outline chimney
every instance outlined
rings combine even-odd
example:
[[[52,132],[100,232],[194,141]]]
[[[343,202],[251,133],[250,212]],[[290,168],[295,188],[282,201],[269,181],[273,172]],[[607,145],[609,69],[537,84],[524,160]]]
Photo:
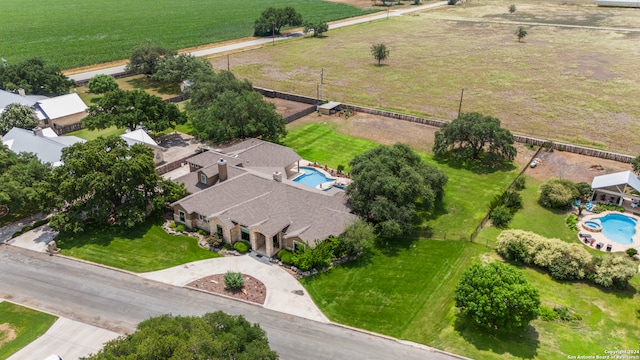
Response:
[[[227,178],[227,163],[222,157],[217,163],[218,167],[219,181],[225,181]]]
[[[34,135],[42,137],[44,136],[43,133],[43,129],[40,127],[36,127],[32,129]]]
[[[24,89],[20,88],[18,90],[18,94],[23,97],[25,97],[26,96],[25,91]]]
[[[273,179],[278,182],[282,182],[282,173],[278,171],[277,171],[273,173]]]

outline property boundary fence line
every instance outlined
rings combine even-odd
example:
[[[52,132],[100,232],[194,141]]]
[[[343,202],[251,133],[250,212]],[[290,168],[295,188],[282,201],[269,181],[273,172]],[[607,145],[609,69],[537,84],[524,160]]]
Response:
[[[315,105],[307,108],[284,118],[285,119],[285,123],[287,124],[305,116],[315,112],[316,111],[316,107]]]
[[[501,195],[512,189],[513,189],[514,185],[519,178],[524,175],[525,172],[533,160],[538,157],[539,153],[541,152],[544,147],[540,145],[538,149],[534,154],[526,165],[522,169]],[[474,231],[470,236],[469,241],[473,243],[479,233],[487,223],[490,217],[491,210],[489,210],[485,216],[481,221]]]

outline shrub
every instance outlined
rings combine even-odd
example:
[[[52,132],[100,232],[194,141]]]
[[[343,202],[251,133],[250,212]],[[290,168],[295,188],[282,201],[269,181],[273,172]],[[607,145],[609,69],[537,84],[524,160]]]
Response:
[[[565,151],[565,146],[563,145],[558,145],[557,148],[558,151]]]
[[[503,204],[513,213],[517,212],[517,210],[521,209],[523,206],[523,202],[522,197],[518,192],[512,191],[507,191],[502,195]]]
[[[175,231],[177,232],[180,232],[181,233],[186,231],[186,228],[184,224],[179,224],[175,227]]]
[[[339,172],[343,172],[345,168],[346,167],[342,164],[339,164],[337,167],[337,171]]]
[[[363,253],[372,248],[376,238],[374,227],[370,224],[363,220],[359,219],[348,225],[343,233],[339,237],[339,243],[337,248],[334,253],[336,257],[344,255],[354,256],[360,253]]]
[[[539,309],[539,315],[542,320],[547,321],[554,321],[558,319],[558,313],[549,307],[545,306],[540,306]]]
[[[524,175],[520,175],[514,182],[514,188],[518,191],[523,190],[526,186],[526,178]]]
[[[240,241],[236,241],[233,246],[235,250],[242,254],[247,253],[249,250],[249,246],[247,243]]]
[[[204,236],[207,235],[207,232],[201,229],[200,229],[196,232],[199,234]]]
[[[630,248],[626,250],[626,253],[629,257],[633,257],[638,254],[638,250],[634,248]]]
[[[277,253],[277,257],[281,260],[283,264],[288,265],[293,265],[294,261],[294,254],[289,251],[290,250],[282,249]]]
[[[591,195],[593,190],[592,191],[591,185],[585,182],[580,182],[576,184],[575,185],[577,192],[578,190],[579,198],[583,200],[588,200]]]
[[[298,253],[294,256],[294,265],[303,271],[308,271],[314,268],[320,270],[329,267],[333,258],[334,258],[332,249],[335,244],[333,240],[328,239],[318,244],[317,243],[315,248],[311,248],[310,246],[306,246],[304,250]]]
[[[577,224],[578,222],[578,216],[574,214],[569,214],[566,219],[566,223],[567,227],[573,231],[577,232],[578,230]]]
[[[101,94],[118,89],[119,86],[115,78],[109,75],[101,74],[92,77],[88,82],[87,86],[90,92],[94,94]]]
[[[618,256],[610,255],[603,258],[600,264],[596,265],[593,281],[597,284],[607,287],[625,288],[627,286],[628,282],[637,272],[637,267],[630,259]]]
[[[544,182],[540,187],[540,191],[539,204],[547,208],[567,208],[571,206],[574,199],[578,197],[579,193],[574,183],[568,180],[562,179],[551,179]]]
[[[175,230],[177,226],[177,224],[173,221],[169,224],[169,228],[173,230]]]
[[[235,290],[241,289],[244,285],[244,278],[243,278],[241,273],[237,272],[235,272],[227,271],[224,276],[224,280],[225,286],[226,289]]]
[[[501,228],[506,227],[513,217],[512,213],[508,207],[501,205],[492,210],[490,214],[490,218],[494,226]]]
[[[614,204],[598,204],[594,210],[591,211],[595,213],[600,213],[604,211],[614,211],[623,212],[625,211],[624,207],[619,206]]]

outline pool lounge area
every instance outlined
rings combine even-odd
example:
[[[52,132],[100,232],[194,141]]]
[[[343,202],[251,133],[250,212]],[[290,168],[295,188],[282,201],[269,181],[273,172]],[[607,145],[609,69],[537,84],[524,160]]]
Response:
[[[615,211],[606,211],[601,213],[585,215],[578,223],[579,237],[582,243],[595,249],[607,252],[623,252],[630,248],[640,249],[640,217],[627,212],[623,213]]]
[[[297,183],[318,189],[319,190],[328,191],[334,189],[338,191],[344,190],[345,187],[349,184],[351,180],[347,178],[333,175],[321,167],[315,166],[311,162],[302,160],[304,161],[300,161],[300,166],[295,169],[299,174],[293,178],[291,180]]]

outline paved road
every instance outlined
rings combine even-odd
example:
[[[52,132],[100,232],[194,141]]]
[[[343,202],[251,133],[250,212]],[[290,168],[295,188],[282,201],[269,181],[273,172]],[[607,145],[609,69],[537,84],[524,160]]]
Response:
[[[199,57],[261,46],[270,43],[304,35],[301,30],[273,38],[267,37],[242,41],[227,45],[215,46],[205,49],[192,52],[190,54]],[[441,1],[435,3],[419,6],[413,6],[408,8],[386,12],[381,12],[366,16],[359,17],[329,24],[329,30],[385,18],[395,16],[400,16],[407,13],[420,11],[446,5],[448,1]],[[76,81],[90,80],[93,76],[100,74],[106,74],[111,75],[124,72],[125,65],[121,65],[97,70],[73,74],[68,77]]]
[[[121,333],[133,331],[137,323],[147,318],[166,313],[185,315],[198,315],[217,310],[221,310],[231,314],[243,314],[250,322],[258,322],[266,331],[273,349],[281,354],[282,359],[455,359],[456,357],[420,345],[407,343],[331,324],[326,324],[199,292],[143,279],[137,276],[58,256],[51,256],[5,245],[0,245],[0,297],[78,321]]]

